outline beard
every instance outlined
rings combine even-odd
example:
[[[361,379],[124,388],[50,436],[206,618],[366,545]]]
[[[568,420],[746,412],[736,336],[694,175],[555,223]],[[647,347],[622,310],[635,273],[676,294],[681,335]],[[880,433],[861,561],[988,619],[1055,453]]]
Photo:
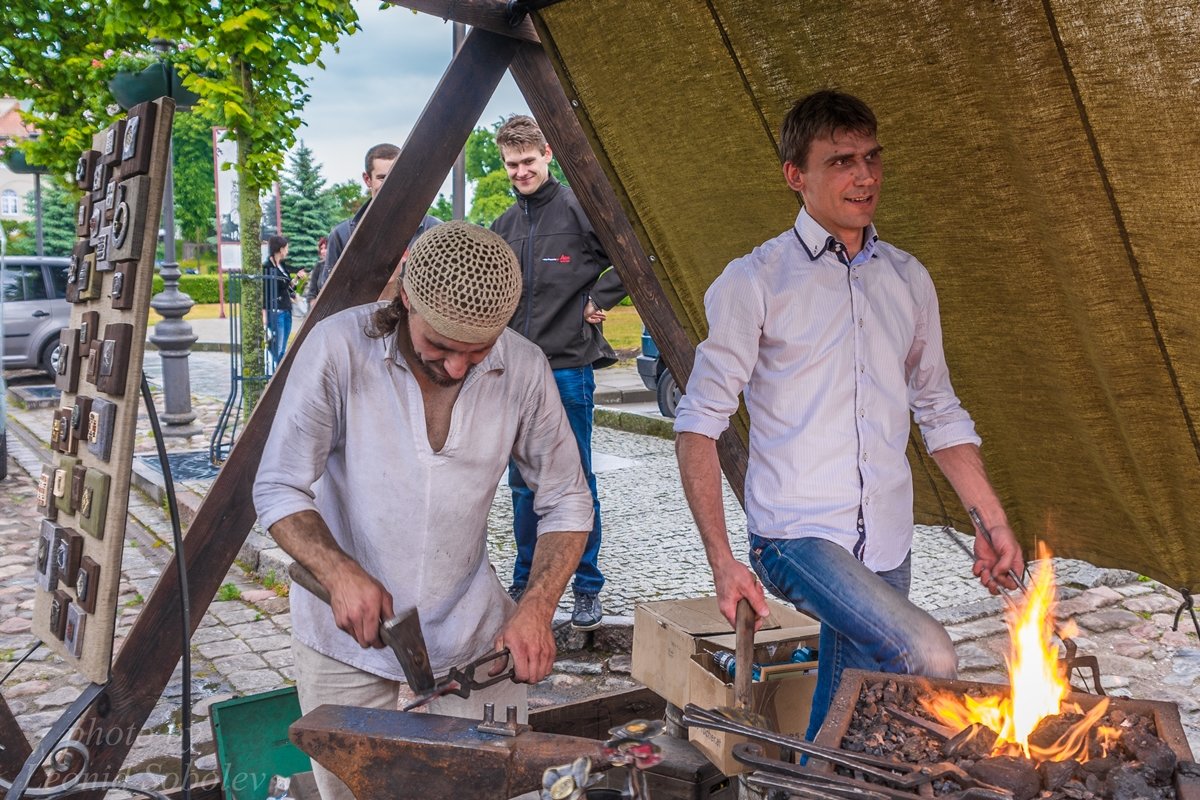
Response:
[[[434,384],[441,387],[451,387],[461,383],[465,379],[466,375],[460,378],[454,378],[435,368],[434,363],[426,361],[415,349],[412,343],[413,339],[409,312],[397,298],[396,305],[396,311],[397,317],[396,330],[398,349],[404,357],[410,368],[414,368]]]

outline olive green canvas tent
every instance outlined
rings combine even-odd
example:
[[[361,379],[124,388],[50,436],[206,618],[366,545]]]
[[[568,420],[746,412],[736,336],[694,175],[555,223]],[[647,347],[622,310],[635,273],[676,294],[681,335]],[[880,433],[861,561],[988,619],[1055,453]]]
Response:
[[[1200,451],[1194,419],[1200,400],[1200,270],[1192,262],[1200,232],[1200,21],[1194,4],[1181,2],[783,2],[720,0],[662,3],[562,0],[536,12],[543,42],[620,196],[693,343],[706,335],[702,293],[727,262],[792,225],[799,203],[782,181],[777,153],[779,123],[794,100],[818,88],[837,87],[866,99],[879,117],[886,178],[877,224],[882,237],[922,259],[938,287],[947,354],[957,390],[978,424],[991,476],[1024,543],[1043,540],[1058,554],[1136,571],[1178,587],[1200,587]],[[971,530],[957,499],[918,444],[911,449],[920,521],[941,522],[948,510],[960,529]]]

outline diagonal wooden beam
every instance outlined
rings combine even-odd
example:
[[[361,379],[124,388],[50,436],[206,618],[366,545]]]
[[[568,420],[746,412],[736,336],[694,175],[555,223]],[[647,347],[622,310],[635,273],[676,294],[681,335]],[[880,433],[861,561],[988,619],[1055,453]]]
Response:
[[[10,783],[15,779],[32,752],[31,746],[17,722],[4,698],[0,695],[0,778]]]
[[[477,28],[535,43],[541,43],[530,17],[521,12],[518,24],[512,26],[506,3],[502,0],[386,0],[390,3],[441,18],[445,21],[459,22]]]
[[[646,253],[592,148],[572,104],[567,97],[548,57],[541,46],[522,42],[512,62],[512,74],[551,146],[580,202],[673,375],[685,387],[694,362],[695,348],[679,320]],[[742,499],[748,452],[744,441],[731,425],[717,443],[724,474],[738,497]]]
[[[387,180],[367,211],[314,306],[197,513],[184,541],[191,599],[191,631],[195,630],[256,518],[251,493],[262,450],[276,412],[283,386],[301,344],[316,322],[340,310],[377,299],[387,281],[508,66],[518,40],[476,29],[470,33],[440,82],[399,156],[392,174],[404,176],[404,181]],[[91,775],[100,780],[113,779],[181,656],[178,628],[181,605],[177,570],[169,569],[163,573],[115,660],[107,693],[80,722],[75,738],[88,744],[91,754]]]

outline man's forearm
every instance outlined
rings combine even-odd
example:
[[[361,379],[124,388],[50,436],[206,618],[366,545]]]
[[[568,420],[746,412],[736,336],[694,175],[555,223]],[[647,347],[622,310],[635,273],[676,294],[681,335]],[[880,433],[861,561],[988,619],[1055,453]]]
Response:
[[[724,564],[734,560],[727,533],[722,494],[721,473],[715,440],[697,433],[681,432],[676,437],[676,452],[685,496],[701,537],[710,566],[716,571]]]
[[[568,582],[578,566],[584,550],[589,532],[560,532],[546,532],[539,536],[536,543],[529,581],[521,600],[521,606],[531,606],[548,620],[552,618],[560,598]]]
[[[353,560],[338,546],[325,522],[317,512],[309,510],[290,515],[280,520],[270,527],[270,533],[280,547],[302,565],[307,568],[320,583],[327,588],[331,586],[338,568]]]
[[[940,470],[948,479],[966,509],[975,508],[988,527],[1007,524],[1007,519],[998,497],[988,478],[978,445],[962,444],[936,451],[931,454]]]

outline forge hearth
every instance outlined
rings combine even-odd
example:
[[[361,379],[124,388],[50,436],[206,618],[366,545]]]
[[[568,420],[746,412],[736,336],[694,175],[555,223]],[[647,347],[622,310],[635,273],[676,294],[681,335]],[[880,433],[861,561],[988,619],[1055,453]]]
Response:
[[[1007,789],[1018,799],[1085,800],[1108,798],[1127,800],[1200,800],[1200,779],[1174,703],[1108,697],[1110,705],[1101,723],[1130,732],[1113,754],[1078,765],[1074,762],[1046,763],[1039,767],[1026,758],[989,758],[971,746],[947,750],[944,738],[885,710],[885,706],[928,719],[919,699],[937,691],[980,696],[1006,692],[1005,686],[962,681],[933,681],[919,677],[847,670],[815,743],[849,752],[881,756],[908,764],[953,763],[972,773],[977,780]],[[934,797],[957,793],[963,788],[948,780],[923,785],[915,796]],[[1104,697],[1072,692],[1067,699],[1088,712]]]

